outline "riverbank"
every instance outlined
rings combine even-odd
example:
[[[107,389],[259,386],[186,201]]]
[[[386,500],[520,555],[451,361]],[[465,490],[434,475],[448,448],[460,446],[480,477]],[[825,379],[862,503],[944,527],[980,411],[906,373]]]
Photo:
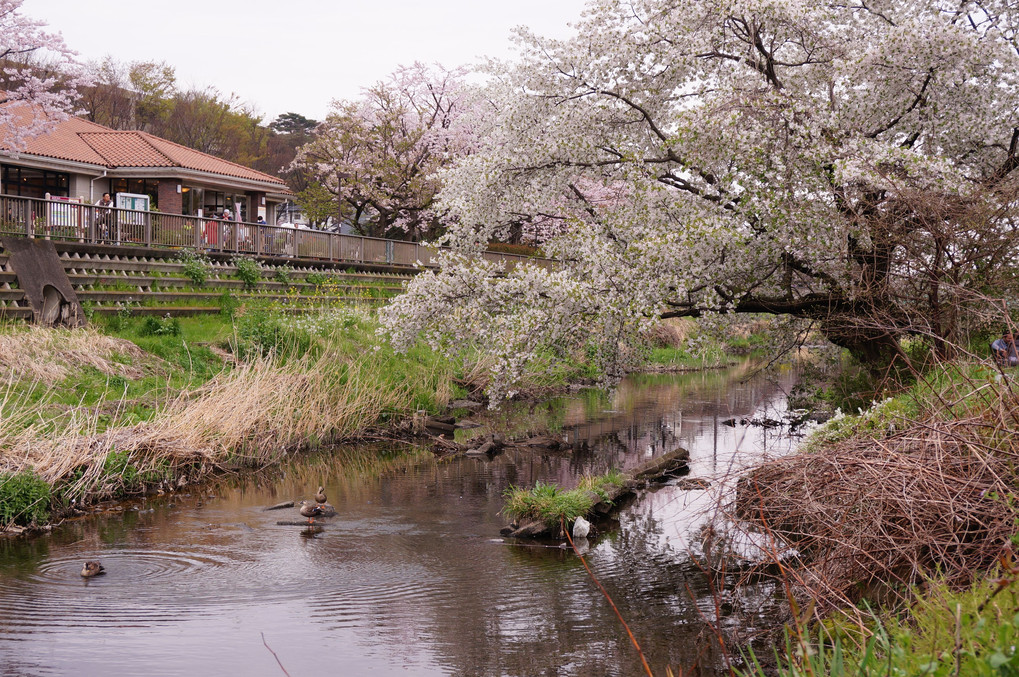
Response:
[[[416,411],[441,412],[451,400],[482,391],[487,371],[482,360],[449,360],[422,345],[403,355],[396,354],[375,334],[377,327],[370,310],[342,307],[295,319],[274,308],[253,308],[228,316],[174,319],[115,316],[86,330],[66,331],[7,324],[0,333],[0,362],[5,368],[6,384],[0,400],[0,527],[15,532],[45,524],[102,500],[151,491],[166,491],[196,482],[218,469],[265,466],[288,455],[331,442],[355,438],[373,426],[388,425]],[[582,366],[562,362],[534,374],[527,385],[539,389],[586,376]]]
[[[422,345],[397,355],[380,336],[372,308],[333,307],[295,317],[279,304],[232,307],[220,315],[183,318],[133,317],[127,312],[94,319],[91,328],[79,330],[46,329],[13,323],[0,326],[0,363],[6,383],[0,399],[0,531],[21,532],[80,511],[100,501],[153,491],[170,491],[198,481],[217,470],[262,467],[294,453],[361,436],[373,429],[386,429],[416,413],[440,414],[451,401],[470,396],[482,402],[492,369],[479,355],[451,359]],[[731,346],[701,335],[690,321],[663,324],[643,362],[650,369],[702,370],[724,366],[755,339],[748,333],[735,335]],[[547,354],[533,362],[516,396],[531,400],[580,384],[593,385],[599,375],[582,354],[566,356]]]
[[[974,674],[1014,674],[1019,668],[1016,582],[1019,572],[1012,559],[1019,522],[1016,463],[1019,458],[1019,398],[1012,370],[1004,372],[985,362],[939,365],[920,376],[912,386],[856,415],[840,415],[821,427],[799,453],[762,464],[742,479],[731,512],[767,535],[771,544],[765,566],[777,565],[790,596],[789,650],[779,671],[781,675]],[[772,674],[759,668],[753,674]]]

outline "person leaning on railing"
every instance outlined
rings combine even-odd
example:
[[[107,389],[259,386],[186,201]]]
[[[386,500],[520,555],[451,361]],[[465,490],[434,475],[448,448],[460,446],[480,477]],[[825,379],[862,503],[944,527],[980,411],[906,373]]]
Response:
[[[113,208],[114,204],[109,193],[103,193],[102,197],[95,203],[96,207],[95,214],[96,236],[99,239],[110,240],[110,227],[112,223]]]

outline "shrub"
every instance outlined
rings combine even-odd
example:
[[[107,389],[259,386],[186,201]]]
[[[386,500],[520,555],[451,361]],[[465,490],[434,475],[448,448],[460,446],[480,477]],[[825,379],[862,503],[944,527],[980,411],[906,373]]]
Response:
[[[114,451],[109,454],[104,461],[103,470],[103,476],[111,480],[115,484],[119,484],[121,490],[115,493],[132,490],[137,487],[137,482],[138,470],[130,461],[130,454],[126,451]]]
[[[241,316],[237,324],[236,333],[238,344],[236,351],[240,356],[245,357],[252,353],[263,355],[272,354],[285,359],[306,354],[312,348],[313,340],[309,332],[292,325],[288,322],[288,318],[263,308],[258,308]]]
[[[233,259],[233,263],[236,268],[236,277],[242,281],[245,289],[250,291],[256,288],[261,277],[261,266],[256,260],[244,257],[238,257]]]
[[[51,486],[32,472],[24,471],[13,474],[0,472],[0,526],[15,524],[25,526],[35,523],[42,523],[48,519],[51,493]]]
[[[317,286],[321,286],[329,282],[330,276],[324,273],[315,271],[307,274],[305,279],[309,284],[313,284]]]
[[[277,267],[274,273],[274,279],[281,284],[288,285],[290,282],[290,274],[293,272],[293,268],[285,265]]]
[[[131,308],[127,305],[121,305],[115,314],[105,316],[105,322],[108,329],[113,332],[119,332],[123,331],[131,317]]]
[[[182,262],[184,275],[191,280],[196,287],[203,287],[210,273],[211,263],[208,257],[202,253],[185,250],[178,255],[178,259]]]
[[[168,313],[165,317],[147,316],[139,331],[142,336],[179,336],[181,332],[181,328],[179,319],[170,317]]]

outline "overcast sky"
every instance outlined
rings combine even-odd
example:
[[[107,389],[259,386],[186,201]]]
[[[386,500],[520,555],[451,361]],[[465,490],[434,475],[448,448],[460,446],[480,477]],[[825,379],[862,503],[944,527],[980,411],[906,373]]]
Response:
[[[225,94],[234,93],[270,120],[289,110],[317,120],[324,118],[331,100],[356,98],[362,88],[378,81],[401,65],[419,61],[452,67],[472,63],[482,56],[509,57],[513,54],[510,41],[511,28],[522,24],[544,36],[565,37],[572,33],[568,24],[579,19],[585,0],[326,0],[187,0],[128,3],[106,0],[24,0],[21,13],[47,23],[50,30],[62,32],[66,43],[86,61],[111,55],[119,61],[165,61],[176,68],[179,86],[214,86]]]

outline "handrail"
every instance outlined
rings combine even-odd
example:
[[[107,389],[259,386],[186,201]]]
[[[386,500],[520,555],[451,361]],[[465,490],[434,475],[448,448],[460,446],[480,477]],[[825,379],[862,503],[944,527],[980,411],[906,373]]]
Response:
[[[0,235],[16,235],[88,243],[154,248],[168,247],[260,256],[308,258],[336,262],[436,268],[434,257],[439,250],[419,243],[336,233],[300,228],[149,211],[138,211],[95,205],[62,199],[38,199],[0,194]],[[485,260],[505,262],[508,270],[525,260],[551,268],[552,260],[499,252],[484,252]]]

